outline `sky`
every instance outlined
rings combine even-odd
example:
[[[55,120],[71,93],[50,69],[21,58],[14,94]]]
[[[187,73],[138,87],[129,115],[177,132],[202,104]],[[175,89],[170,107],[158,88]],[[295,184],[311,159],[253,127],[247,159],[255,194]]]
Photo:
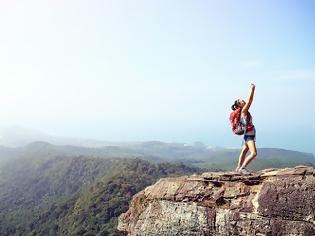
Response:
[[[315,153],[315,113],[314,109],[315,95],[315,2],[310,0],[247,1],[219,0],[215,1],[157,0],[92,0],[88,1],[76,0],[61,1],[31,0],[0,0],[0,126],[16,125],[41,131],[58,136],[90,138],[111,141],[141,141],[158,140],[168,142],[189,142],[200,141],[213,146],[230,147],[241,147],[241,137],[233,135],[228,119],[234,99],[249,97],[250,83],[256,84],[255,97],[250,110],[257,133],[257,147],[275,147]]]

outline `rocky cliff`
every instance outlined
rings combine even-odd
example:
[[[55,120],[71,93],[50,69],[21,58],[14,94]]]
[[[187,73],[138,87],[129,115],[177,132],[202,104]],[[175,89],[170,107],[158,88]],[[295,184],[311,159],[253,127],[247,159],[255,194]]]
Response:
[[[235,172],[208,172],[201,175],[184,176],[175,178],[163,178],[153,185],[134,195],[127,212],[119,216],[118,229],[130,235],[240,235],[315,235],[315,169],[303,166],[298,166],[294,168],[278,169],[269,169],[243,176]]]

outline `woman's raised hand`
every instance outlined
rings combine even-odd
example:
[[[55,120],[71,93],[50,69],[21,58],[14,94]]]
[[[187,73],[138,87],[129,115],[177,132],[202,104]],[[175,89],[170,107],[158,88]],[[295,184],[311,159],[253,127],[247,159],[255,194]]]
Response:
[[[252,90],[255,89],[256,86],[252,83],[251,84],[251,88]]]

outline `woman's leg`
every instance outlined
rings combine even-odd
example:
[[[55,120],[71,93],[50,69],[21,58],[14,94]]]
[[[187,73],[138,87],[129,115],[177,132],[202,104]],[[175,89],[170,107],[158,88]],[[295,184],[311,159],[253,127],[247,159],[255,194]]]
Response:
[[[246,143],[245,143],[240,154],[237,169],[236,167],[236,171],[243,165],[245,158],[246,155],[249,149]]]
[[[257,156],[257,152],[256,148],[255,143],[253,140],[249,140],[248,142],[247,140],[247,144],[248,146],[250,151],[250,155],[248,156],[244,162],[242,167],[244,168]]]

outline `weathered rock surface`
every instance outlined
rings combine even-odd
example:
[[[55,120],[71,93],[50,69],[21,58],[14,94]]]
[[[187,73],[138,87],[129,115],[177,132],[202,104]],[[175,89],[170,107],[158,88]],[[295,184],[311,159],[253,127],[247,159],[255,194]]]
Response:
[[[315,235],[315,169],[303,166],[298,166],[294,168],[278,169],[269,169],[244,176],[236,172],[217,172],[205,173],[201,175],[185,176],[174,178],[163,178],[153,185],[134,195],[127,212],[119,216],[118,229],[129,235],[221,235]]]

